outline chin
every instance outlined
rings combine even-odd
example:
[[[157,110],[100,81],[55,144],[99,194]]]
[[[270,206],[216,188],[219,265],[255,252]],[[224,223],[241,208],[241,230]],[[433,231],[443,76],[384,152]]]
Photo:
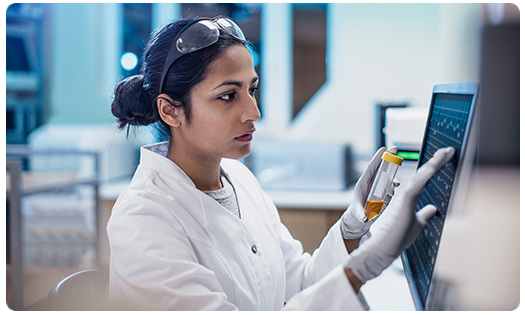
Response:
[[[249,143],[248,145],[244,146],[240,149],[235,151],[236,152],[231,152],[228,154],[224,156],[224,158],[235,159],[237,160],[242,159],[249,155],[250,151],[251,153],[251,147]]]

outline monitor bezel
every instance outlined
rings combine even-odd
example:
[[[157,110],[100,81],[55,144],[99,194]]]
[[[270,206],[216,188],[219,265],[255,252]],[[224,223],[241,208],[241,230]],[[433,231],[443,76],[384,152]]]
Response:
[[[463,201],[462,195],[466,185],[464,184],[470,177],[471,167],[473,159],[476,143],[475,139],[472,139],[476,112],[476,107],[480,83],[470,82],[467,83],[442,84],[433,86],[431,102],[428,113],[424,136],[421,146],[420,153],[420,157],[418,161],[417,168],[422,165],[423,155],[421,154],[424,150],[427,139],[431,116],[436,98],[436,94],[449,94],[472,95],[472,99],[465,131],[461,148],[461,153],[458,160],[458,164],[453,181],[458,184],[453,186],[443,227],[444,230],[451,212],[454,212],[453,208],[461,204]],[[432,273],[428,294],[425,303],[419,293],[409,262],[406,250],[401,254],[401,260],[409,288],[416,310],[433,310],[434,301],[433,294],[436,290],[436,272]],[[434,270],[440,255],[439,247],[436,259],[434,263]]]

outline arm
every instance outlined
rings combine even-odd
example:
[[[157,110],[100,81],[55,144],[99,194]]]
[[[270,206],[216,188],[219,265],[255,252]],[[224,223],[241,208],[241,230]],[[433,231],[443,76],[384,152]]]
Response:
[[[363,283],[362,282],[353,272],[350,268],[345,268],[344,270],[347,277],[355,292],[358,293]]]
[[[362,300],[362,295],[356,293],[356,289],[352,287],[348,279],[345,275],[345,272],[341,266],[337,266],[327,275],[318,282],[297,294],[288,301],[283,310],[291,310],[336,311],[364,311],[369,309],[366,301]]]
[[[170,215],[170,211],[150,200],[132,196],[123,202],[117,202],[107,227],[111,250],[110,273],[110,299],[118,309],[147,310],[237,310],[236,306],[228,302],[226,294],[213,271],[200,264],[189,240],[182,226]]]
[[[334,224],[325,237],[318,248],[314,251],[312,255],[304,251],[301,242],[293,238],[285,225],[280,221],[280,217],[276,207],[271,199],[266,193],[262,192],[264,197],[264,202],[271,218],[274,234],[279,244],[283,256],[283,260],[286,274],[286,300],[319,281],[328,274],[344,260],[349,255],[341,234],[340,220]],[[347,281],[343,272],[341,272],[345,281]]]

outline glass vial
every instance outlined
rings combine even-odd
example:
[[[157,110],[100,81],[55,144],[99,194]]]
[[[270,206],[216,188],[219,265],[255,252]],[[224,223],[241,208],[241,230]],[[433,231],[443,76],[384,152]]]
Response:
[[[399,167],[403,163],[403,158],[397,156],[384,151],[381,163],[377,172],[365,205],[365,213],[368,220],[372,220],[376,216],[380,214],[384,206],[386,197]]]

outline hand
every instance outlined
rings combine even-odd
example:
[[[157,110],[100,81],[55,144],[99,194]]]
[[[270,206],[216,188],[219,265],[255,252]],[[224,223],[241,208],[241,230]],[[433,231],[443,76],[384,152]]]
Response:
[[[454,153],[454,148],[444,148],[438,150],[429,161],[420,167],[404,191],[399,194],[391,203],[388,210],[375,231],[375,235],[351,253],[343,264],[345,269],[350,269],[363,284],[367,281],[376,277],[396,259],[422,232],[424,228],[436,212],[436,207],[429,204],[416,213],[415,208],[419,196],[429,179],[453,157]]]
[[[352,202],[344,213],[342,217],[341,231],[344,239],[356,239],[361,237],[366,234],[371,226],[385,209],[394,193],[394,188],[399,186],[399,181],[395,180],[393,184],[390,188],[385,201],[385,205],[381,213],[369,221],[366,216],[364,207],[376,174],[382,160],[382,156],[386,149],[382,146],[376,153],[367,166],[365,170],[355,186],[353,200]],[[387,152],[394,154],[398,153],[396,146],[389,148]]]

